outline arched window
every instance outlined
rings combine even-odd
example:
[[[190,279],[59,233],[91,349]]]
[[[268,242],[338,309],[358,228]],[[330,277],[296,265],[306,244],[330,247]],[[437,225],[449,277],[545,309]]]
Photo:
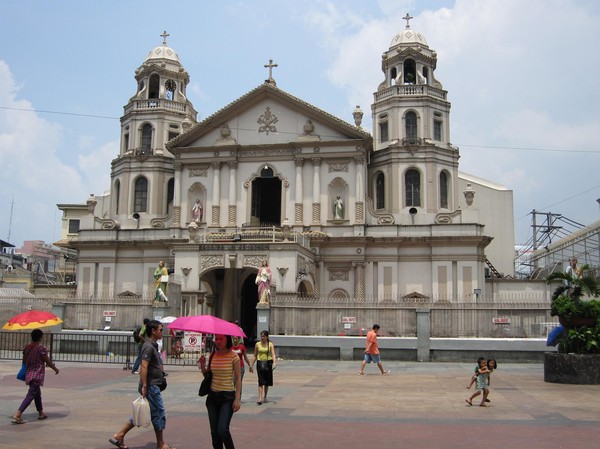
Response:
[[[114,198],[115,210],[115,214],[119,214],[120,194],[120,181],[116,179],[114,186],[114,193],[113,191]]]
[[[142,126],[141,147],[141,154],[151,154],[152,140],[152,132],[153,130],[151,124],[146,124]]]
[[[411,59],[406,59],[403,64],[403,78],[404,84],[416,84],[416,66],[415,61]]]
[[[167,196],[165,210],[168,210],[169,204],[173,203],[174,197],[174,178],[170,178],[167,185]]]
[[[448,209],[448,177],[446,172],[442,171],[440,174],[439,184],[440,194],[440,208]]]
[[[134,212],[147,212],[148,180],[144,177],[140,177],[135,181],[134,194]]]
[[[409,111],[405,117],[405,127],[406,139],[408,143],[413,144],[417,144],[417,117],[415,112]]]
[[[155,74],[154,74],[150,76],[149,85],[149,93],[148,98],[151,99],[155,99],[159,98],[160,80],[160,79],[159,75]]]
[[[385,209],[385,182],[383,173],[379,172],[376,178],[376,184],[375,188],[376,192],[376,209]]]
[[[421,207],[420,194],[420,174],[416,169],[411,169],[406,172],[405,177],[405,189],[406,207]]]

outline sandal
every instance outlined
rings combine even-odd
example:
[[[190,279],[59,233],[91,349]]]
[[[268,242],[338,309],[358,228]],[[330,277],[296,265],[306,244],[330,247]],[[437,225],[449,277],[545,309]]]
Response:
[[[110,443],[114,445],[120,449],[129,449],[129,447],[124,444],[124,439],[118,439],[113,437],[108,440]]]
[[[471,401],[467,399],[465,399],[465,402],[470,406],[472,406],[473,405]]]
[[[43,420],[48,418],[48,415],[44,414],[46,413],[42,413],[38,416],[38,420]]]
[[[13,418],[11,422],[13,424],[24,424],[25,422],[22,418],[18,418],[14,417]]]

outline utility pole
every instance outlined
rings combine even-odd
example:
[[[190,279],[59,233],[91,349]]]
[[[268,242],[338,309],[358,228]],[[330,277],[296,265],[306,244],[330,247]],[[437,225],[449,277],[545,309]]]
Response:
[[[9,227],[7,240],[9,244],[10,242],[11,236],[12,220],[14,204],[14,195],[13,193],[11,204],[10,216],[9,221]]]

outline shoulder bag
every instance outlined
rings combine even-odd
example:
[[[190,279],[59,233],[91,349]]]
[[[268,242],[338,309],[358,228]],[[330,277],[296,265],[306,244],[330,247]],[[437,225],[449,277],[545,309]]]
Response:
[[[212,380],[212,375],[211,366],[212,358],[214,354],[214,351],[210,356],[209,361],[208,370],[204,376],[204,378],[201,383],[199,390],[198,395],[202,397],[208,395],[206,394],[210,393]]]

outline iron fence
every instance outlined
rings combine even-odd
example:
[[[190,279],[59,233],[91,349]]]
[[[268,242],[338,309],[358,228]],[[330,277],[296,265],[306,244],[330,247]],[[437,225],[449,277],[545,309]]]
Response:
[[[58,362],[72,362],[109,363],[122,365],[124,370],[131,368],[138,354],[139,346],[133,339],[132,333],[100,332],[65,331],[61,332],[45,332],[42,342],[48,349],[53,361]],[[0,331],[0,359],[20,360],[22,356],[22,351],[26,344],[31,342],[30,331]],[[173,347],[176,337],[170,336],[164,336],[161,346],[161,354],[164,365],[196,365],[199,356],[198,352],[184,352],[177,358]]]

